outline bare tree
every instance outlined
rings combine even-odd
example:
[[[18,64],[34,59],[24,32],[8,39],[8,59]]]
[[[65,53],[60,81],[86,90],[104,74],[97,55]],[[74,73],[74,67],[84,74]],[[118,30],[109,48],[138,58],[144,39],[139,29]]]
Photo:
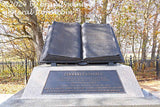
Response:
[[[42,29],[38,21],[38,20],[34,6],[33,6],[29,4],[33,1],[29,0],[25,0],[23,1],[17,0],[4,0],[7,1],[11,4],[15,6],[18,10],[22,12],[27,11],[29,11],[30,13],[31,9],[33,13],[31,14],[23,14],[30,20],[25,20],[25,23],[23,19],[23,22],[22,19],[17,16],[14,14],[13,13],[13,18],[17,20],[18,23],[16,24],[23,25],[23,35],[28,35],[26,36],[20,36],[12,35],[8,33],[9,34],[0,34],[1,35],[2,35],[16,39],[21,39],[26,38],[33,41],[36,52],[37,59],[39,59],[39,58],[41,54],[44,43],[42,33]],[[33,32],[29,32],[25,29],[29,28]],[[22,3],[25,2],[25,4]],[[19,5],[16,4],[18,3]]]

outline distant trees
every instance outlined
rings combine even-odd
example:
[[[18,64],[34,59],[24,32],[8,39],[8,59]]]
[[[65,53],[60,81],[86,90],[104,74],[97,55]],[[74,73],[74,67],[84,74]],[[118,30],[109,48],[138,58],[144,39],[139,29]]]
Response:
[[[107,18],[112,12],[115,6],[116,7],[123,1],[121,0],[111,0],[113,1],[109,0],[102,0],[102,6],[100,11],[101,15],[101,24],[106,24],[107,22]]]
[[[158,18],[160,14],[160,2],[158,1],[154,1],[153,4],[155,9],[153,10],[155,10],[153,16],[153,32],[152,36],[153,34],[152,39],[152,47],[151,60],[155,60],[156,58],[155,59],[156,49],[157,49],[157,54],[159,54],[160,42],[159,43],[159,48],[158,45],[158,39],[159,39],[158,36],[160,32],[159,29],[160,31],[160,19]],[[158,47],[158,49],[156,48]]]
[[[96,0],[92,1],[88,0],[22,0],[4,0],[0,2],[0,24],[4,26],[5,29],[4,32],[0,32],[0,35],[4,37],[0,42],[2,44],[4,44],[6,51],[5,52],[13,53],[18,56],[22,58],[26,57],[32,60],[35,58],[39,59],[44,43],[45,37],[47,30],[48,25],[52,24],[53,21],[72,22],[76,22],[83,23],[87,22],[94,23],[98,23],[105,24],[109,22],[113,26],[122,51],[125,57],[127,50],[130,50],[133,54],[135,59],[141,59],[145,61],[149,53],[151,53],[151,59],[155,60],[157,54],[160,53],[160,39],[159,35],[160,31],[160,1],[158,0],[101,0],[103,1]]]
[[[122,3],[121,1],[121,5],[116,8],[112,14],[112,24],[114,25],[118,39],[119,39],[120,45],[122,49],[124,54],[126,53],[125,51],[126,49],[124,48],[131,48],[131,50],[134,56],[134,58],[140,59],[140,57],[142,61],[145,61],[149,53],[151,53],[151,56],[150,56],[152,60],[155,60],[156,52],[158,55],[158,47],[159,43],[158,42],[160,38],[159,38],[160,22],[159,15],[160,17],[160,10],[159,12],[160,6],[160,2],[157,0],[139,0],[141,1],[136,0],[130,1],[132,0],[124,0]]]

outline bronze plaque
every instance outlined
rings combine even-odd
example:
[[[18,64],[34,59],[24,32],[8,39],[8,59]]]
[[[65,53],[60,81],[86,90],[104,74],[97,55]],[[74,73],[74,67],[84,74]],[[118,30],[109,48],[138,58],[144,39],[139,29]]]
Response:
[[[94,71],[50,71],[46,83],[42,92],[42,94],[66,94],[91,93],[125,93],[125,91],[120,80],[116,70],[100,70],[96,71],[96,70]]]

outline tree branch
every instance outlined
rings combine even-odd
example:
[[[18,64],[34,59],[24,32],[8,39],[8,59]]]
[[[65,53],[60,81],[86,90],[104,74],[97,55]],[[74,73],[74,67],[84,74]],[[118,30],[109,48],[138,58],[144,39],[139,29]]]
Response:
[[[30,40],[34,40],[30,37],[28,37],[28,35],[23,36],[19,37],[14,36],[10,34],[4,34],[0,33],[0,35],[11,38],[18,39],[25,39],[25,38]]]
[[[13,13],[14,18],[20,23],[18,24],[29,26],[27,27],[31,27],[32,26],[28,23],[22,23],[18,17],[14,14]]]
[[[56,2],[56,3],[60,4],[61,3],[57,0],[55,0]]]
[[[26,6],[25,6],[18,0],[4,0],[7,1],[11,4],[13,5],[21,11],[21,12],[26,11],[30,11],[32,9],[35,13],[35,8],[30,6],[30,1],[32,0],[25,0],[26,4]],[[37,24],[37,18],[35,14],[34,12],[34,14],[30,15],[32,14],[26,15],[24,16],[26,16],[33,22],[31,23]],[[16,2],[20,5],[22,6],[15,5],[14,2]]]
[[[25,34],[26,35],[30,35],[31,37],[31,34],[26,31],[25,24],[23,27],[23,31]]]
[[[116,4],[113,4],[109,11],[108,13],[107,11],[107,17],[110,13],[111,15],[111,11],[112,12],[115,5]]]
[[[9,40],[4,42],[0,42],[1,43],[8,43],[17,39],[11,39],[13,40]]]

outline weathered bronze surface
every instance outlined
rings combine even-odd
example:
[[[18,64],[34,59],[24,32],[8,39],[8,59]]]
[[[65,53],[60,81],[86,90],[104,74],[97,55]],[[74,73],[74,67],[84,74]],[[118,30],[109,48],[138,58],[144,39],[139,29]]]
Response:
[[[51,62],[49,63],[56,62],[64,62],[62,63],[69,62],[80,62],[81,58],[81,37],[80,33],[81,27],[80,29],[80,24],[76,23],[67,23],[55,22],[52,24],[53,25],[49,27],[47,36],[45,44],[43,48],[43,51],[41,57],[41,62]]]
[[[117,62],[123,62],[123,58],[121,52],[116,38],[112,28],[109,24],[96,24],[85,23],[82,27],[82,33],[83,55],[83,59],[89,63],[94,63]]]
[[[118,43],[112,28],[109,24],[92,24],[86,23],[81,26],[80,24],[76,23],[68,23],[54,22],[49,28],[46,40],[41,57],[41,58],[40,62],[49,63],[78,63],[82,62],[89,63],[108,63],[112,62],[114,63],[123,62],[124,60],[121,53]]]
[[[43,90],[42,93],[43,94],[61,94],[65,93],[68,94],[85,93],[125,93],[125,91],[119,78],[116,70],[102,70],[98,71],[50,71],[50,72]]]

